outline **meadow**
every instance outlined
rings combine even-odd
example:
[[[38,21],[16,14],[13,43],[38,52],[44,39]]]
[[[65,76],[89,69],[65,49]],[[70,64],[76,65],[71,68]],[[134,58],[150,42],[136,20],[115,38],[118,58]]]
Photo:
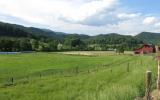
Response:
[[[72,53],[70,52],[62,52],[60,53],[41,53],[7,54],[1,54],[0,57],[0,100],[133,100],[137,97],[143,97],[145,92],[145,74],[147,70],[151,70],[153,73],[153,83],[152,88],[156,88],[156,70],[157,64],[155,59],[153,55],[134,55],[130,53],[122,54],[117,54],[109,52],[91,52],[88,54],[85,52]]]

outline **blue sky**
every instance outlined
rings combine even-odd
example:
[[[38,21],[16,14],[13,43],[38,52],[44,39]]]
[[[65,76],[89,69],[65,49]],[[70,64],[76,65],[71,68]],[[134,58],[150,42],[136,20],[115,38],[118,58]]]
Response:
[[[143,31],[158,32],[160,32],[160,13],[159,15],[160,8],[159,3],[160,5],[160,0],[0,0],[0,21],[1,21],[29,26],[42,28],[46,28],[50,29],[54,31],[59,31],[69,33],[75,33],[91,35],[103,34],[112,33],[116,33],[128,35],[135,35]]]
[[[121,0],[121,4],[124,6],[128,6],[127,7],[135,10],[136,11],[141,12],[146,14],[149,13],[156,13],[154,14],[159,13],[160,9],[159,3],[160,5],[160,0]]]

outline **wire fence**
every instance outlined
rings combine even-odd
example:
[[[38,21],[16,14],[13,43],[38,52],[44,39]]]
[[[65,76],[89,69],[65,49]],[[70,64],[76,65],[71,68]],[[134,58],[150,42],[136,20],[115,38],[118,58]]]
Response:
[[[5,79],[3,81],[1,85],[1,87],[4,87],[11,86],[15,85],[20,82],[21,83],[25,83],[23,84],[29,83],[30,80],[34,78],[39,78],[37,77],[41,78],[47,76],[58,76],[67,77],[71,77],[81,74],[88,74],[104,70],[105,69],[109,69],[112,74],[113,70],[113,66],[125,65],[124,66],[124,70],[125,72],[129,72],[131,71],[131,67],[137,63],[142,66],[143,65],[144,65],[143,61],[141,60],[134,60],[134,63],[132,58],[129,58],[131,59],[127,59],[122,61],[115,61],[111,63],[106,64],[102,64],[96,65],[92,67],[80,68],[82,67],[75,66],[74,68],[64,69],[48,69],[43,71],[32,73],[28,75],[20,76],[16,77],[12,77],[12,76]]]

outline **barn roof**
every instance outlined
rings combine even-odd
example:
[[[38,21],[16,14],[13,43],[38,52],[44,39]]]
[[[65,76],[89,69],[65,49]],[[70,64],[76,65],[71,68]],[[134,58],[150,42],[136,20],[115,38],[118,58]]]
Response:
[[[145,44],[139,48],[135,49],[135,51],[141,49],[145,46],[149,46],[154,48],[154,45],[150,44]]]

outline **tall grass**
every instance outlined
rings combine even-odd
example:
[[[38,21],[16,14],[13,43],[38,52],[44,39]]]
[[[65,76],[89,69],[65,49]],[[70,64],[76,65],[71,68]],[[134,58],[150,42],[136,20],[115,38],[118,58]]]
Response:
[[[154,80],[156,77],[156,61],[150,56],[142,56],[120,55],[114,55],[88,56],[80,56],[57,54],[38,53],[36,54],[29,54],[7,55],[0,55],[0,82],[2,87],[0,89],[0,100],[133,100],[138,96],[143,96],[145,88],[145,73],[148,69],[153,72]],[[64,75],[48,75],[40,77],[30,77],[27,81],[23,81],[26,79],[21,79],[16,81],[14,85],[4,87],[3,84],[6,78],[14,76],[14,77],[18,77],[26,75],[30,75],[37,72],[46,70],[59,69],[63,70],[64,69],[76,68],[78,65],[79,69],[83,71],[97,67],[99,71],[94,71],[89,73],[85,73],[85,74],[81,72],[77,74],[73,74],[69,77],[64,77]],[[127,64],[130,63],[129,72],[127,70]],[[141,65],[141,60],[143,61],[143,65]],[[107,66],[103,68],[104,65],[108,65]]]

